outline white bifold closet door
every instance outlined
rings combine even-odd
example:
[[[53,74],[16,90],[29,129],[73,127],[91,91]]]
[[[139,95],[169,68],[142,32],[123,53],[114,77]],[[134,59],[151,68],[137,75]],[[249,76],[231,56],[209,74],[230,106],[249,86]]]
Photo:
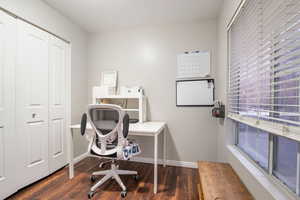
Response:
[[[0,12],[0,199],[4,198],[17,190],[16,181],[16,164],[17,160],[15,159],[20,150],[17,144],[18,141],[15,134],[14,127],[14,76],[15,62],[16,40],[16,22],[14,18],[9,16],[4,13]]]
[[[17,132],[20,140],[21,158],[22,163],[20,167],[20,173],[23,180],[21,184],[26,185],[33,182],[66,165],[67,160],[66,143],[66,95],[67,93],[66,88],[67,44],[61,40],[33,26],[19,20],[18,25],[18,63],[16,73],[16,100],[17,104],[16,109],[17,116],[16,121]]]
[[[49,86],[49,37],[47,33],[37,28],[22,21],[18,20],[18,48],[16,74],[16,128],[19,140],[19,144],[16,148],[20,155],[18,178],[21,185],[26,185],[35,181],[45,176],[49,173],[48,164],[48,139],[49,135],[48,122],[49,114],[48,110],[49,98],[49,94],[48,90]]]
[[[15,192],[19,189],[46,176],[67,164],[66,139],[67,125],[67,110],[69,113],[69,106],[67,86],[71,86],[67,82],[70,78],[70,73],[67,68],[69,52],[69,44],[38,28],[8,15],[0,10],[0,199],[3,199]]]
[[[24,22],[18,20],[18,61],[16,73],[16,111],[17,115],[16,120],[16,125],[20,143],[22,165],[21,163],[20,168],[23,185],[31,183],[66,165],[67,160],[66,143],[66,93],[66,80],[67,52],[68,44],[46,32]]]
[[[67,44],[61,40],[50,35],[49,40],[49,169],[50,173],[66,165],[67,160],[66,143],[66,81],[66,66]]]

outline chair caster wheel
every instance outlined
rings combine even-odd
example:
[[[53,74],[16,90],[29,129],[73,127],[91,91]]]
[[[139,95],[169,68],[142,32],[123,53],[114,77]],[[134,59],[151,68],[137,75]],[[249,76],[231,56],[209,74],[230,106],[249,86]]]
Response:
[[[124,198],[126,197],[127,193],[127,191],[122,191],[121,193],[121,197]]]
[[[96,180],[96,176],[92,175],[90,178],[91,182],[95,182]]]
[[[99,168],[104,168],[105,164],[106,163],[100,163]]]
[[[94,196],[95,192],[91,191],[88,193],[88,198],[90,199]]]
[[[138,181],[140,179],[139,175],[134,175],[134,177],[133,177],[135,181]]]

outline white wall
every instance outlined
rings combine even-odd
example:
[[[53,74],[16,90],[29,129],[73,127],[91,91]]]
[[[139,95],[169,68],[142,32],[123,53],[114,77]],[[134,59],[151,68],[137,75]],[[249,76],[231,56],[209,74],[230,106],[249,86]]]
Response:
[[[88,34],[56,11],[40,0],[0,0],[0,7],[8,10],[15,14],[56,34],[70,41],[72,45],[72,98],[72,123],[78,123],[80,119],[81,115],[86,108],[87,102],[87,38]],[[75,146],[75,155],[79,155],[85,151],[85,143],[83,139],[77,134]]]
[[[203,22],[186,24],[181,24],[165,26],[143,27],[92,35],[89,41],[89,71],[88,75],[89,97],[89,102],[91,102],[91,92],[93,86],[99,85],[101,71],[117,69],[119,73],[119,84],[132,86],[139,85],[144,88],[149,101],[149,120],[157,120],[166,121],[169,127],[168,146],[168,150],[167,154],[169,160],[189,161],[206,160],[216,161],[217,157],[216,147],[217,143],[217,134],[216,121],[211,116],[211,107],[176,107],[175,96],[176,58],[177,54],[191,50],[211,50],[212,54],[212,58],[213,74],[215,74],[216,58],[216,41],[217,37],[216,28],[216,20],[208,20]],[[142,157],[152,157],[153,147],[153,140],[139,139],[139,142],[144,151]]]
[[[216,94],[217,98],[226,104],[227,109],[227,77],[228,72],[227,53],[227,27],[231,19],[239,5],[242,0],[235,0],[227,1],[225,0],[222,7],[218,20],[218,44],[217,48],[218,48],[217,70],[216,77],[217,75]],[[234,141],[233,134],[229,133],[229,131],[226,131],[226,123],[230,123],[225,120],[219,120],[218,127],[218,143],[217,147],[218,155],[218,161],[226,161],[226,151],[227,153],[226,144],[230,144]]]

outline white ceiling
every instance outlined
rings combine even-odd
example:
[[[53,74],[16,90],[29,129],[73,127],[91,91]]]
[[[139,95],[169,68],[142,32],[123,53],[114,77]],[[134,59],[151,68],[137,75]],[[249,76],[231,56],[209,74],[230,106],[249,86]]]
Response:
[[[223,0],[43,0],[52,7],[56,9],[89,32],[99,32],[114,29],[126,28],[130,27],[148,25],[157,25],[173,23],[178,23],[194,21],[204,19],[216,18],[218,14],[219,9],[222,4]]]

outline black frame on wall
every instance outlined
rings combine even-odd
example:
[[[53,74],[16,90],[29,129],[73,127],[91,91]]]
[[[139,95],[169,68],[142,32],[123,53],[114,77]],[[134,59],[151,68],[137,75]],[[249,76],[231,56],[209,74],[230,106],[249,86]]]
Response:
[[[176,107],[213,107],[214,105],[215,104],[207,105],[178,105],[177,96],[177,86],[178,82],[186,82],[199,81],[203,81],[212,82],[213,84],[214,85],[215,85],[214,82],[214,79],[210,78],[205,78],[207,79],[200,79],[184,80],[176,80],[175,89],[176,87]],[[215,86],[213,88],[213,101],[215,101]]]

